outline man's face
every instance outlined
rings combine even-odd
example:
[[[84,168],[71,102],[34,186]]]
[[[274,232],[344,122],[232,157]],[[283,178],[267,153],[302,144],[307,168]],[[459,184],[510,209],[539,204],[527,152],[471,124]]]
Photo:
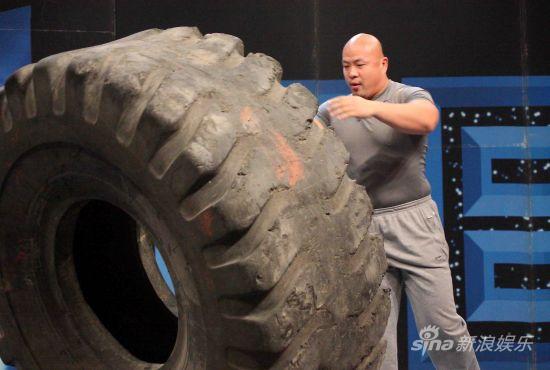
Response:
[[[342,58],[343,74],[352,94],[360,96],[369,99],[378,93],[384,88],[386,80],[386,74],[388,63],[388,59],[375,49],[367,47],[362,43],[352,43],[345,46],[342,53]]]

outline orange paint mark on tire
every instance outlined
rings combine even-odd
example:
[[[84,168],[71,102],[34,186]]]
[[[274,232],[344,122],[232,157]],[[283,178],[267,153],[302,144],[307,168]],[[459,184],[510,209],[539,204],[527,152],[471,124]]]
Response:
[[[291,187],[295,185],[299,181],[303,178],[304,172],[303,164],[302,162],[288,143],[284,136],[277,132],[273,132],[274,136],[276,140],[276,146],[277,150],[282,157],[285,162],[276,169],[278,179],[280,175],[285,174],[288,176],[288,182]]]
[[[212,226],[214,217],[211,210],[208,209],[206,210],[200,214],[199,219],[200,227],[202,232],[206,235],[210,237],[214,236],[213,235],[213,230]]]
[[[247,106],[246,106],[244,107],[243,107],[240,113],[240,121],[243,125],[246,130],[252,133],[256,133],[260,132],[260,129],[258,119],[254,113],[254,112],[251,107]]]
[[[243,107],[240,113],[240,120],[243,124],[251,120],[253,112],[252,111],[251,107],[247,106]]]
[[[286,167],[287,166],[279,164],[281,165],[277,165],[275,171],[276,176],[279,181],[283,181],[287,178],[287,174]]]

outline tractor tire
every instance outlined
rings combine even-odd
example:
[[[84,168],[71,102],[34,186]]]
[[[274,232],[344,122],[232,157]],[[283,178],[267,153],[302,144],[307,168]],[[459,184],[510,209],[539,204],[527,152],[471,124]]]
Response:
[[[348,154],[332,131],[311,121],[317,110],[317,99],[299,83],[285,88],[280,83],[282,70],[277,61],[263,54],[243,54],[242,40],[226,34],[201,34],[196,28],[182,27],[165,30],[152,29],[106,44],[54,55],[17,70],[0,89],[0,352],[1,360],[20,369],[377,369],[386,347],[382,337],[389,310],[388,293],[379,287],[387,265],[381,239],[367,234],[372,208],[366,192],[345,175]],[[173,281],[175,294],[170,293],[151,261],[151,244],[161,253]]]

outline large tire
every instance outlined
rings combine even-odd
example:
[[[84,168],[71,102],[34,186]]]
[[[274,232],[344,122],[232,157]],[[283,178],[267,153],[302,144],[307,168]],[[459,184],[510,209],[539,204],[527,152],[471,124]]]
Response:
[[[279,83],[282,71],[277,61],[260,53],[244,56],[240,39],[222,34],[201,35],[195,27],[147,31],[107,44],[52,56],[14,72],[0,92],[0,274],[0,354],[3,361],[23,369],[354,369],[376,369],[386,348],[381,338],[388,314],[389,296],[379,287],[386,265],[381,239],[367,234],[372,209],[365,191],[345,176],[347,152],[330,130],[312,123],[317,104],[313,95],[298,83],[284,89]],[[142,230],[153,239],[165,260],[175,285],[177,308],[160,298],[139,257],[137,231]]]

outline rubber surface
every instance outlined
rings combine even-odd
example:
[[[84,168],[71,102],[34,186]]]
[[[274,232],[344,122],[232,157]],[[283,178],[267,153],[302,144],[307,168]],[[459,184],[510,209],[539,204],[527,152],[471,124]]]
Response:
[[[381,240],[367,234],[372,210],[366,192],[345,175],[347,151],[330,130],[311,122],[318,106],[315,97],[301,85],[280,86],[282,68],[274,59],[262,54],[243,55],[243,44],[237,37],[221,34],[201,35],[196,28],[183,27],[165,30],[150,30],[107,44],[51,56],[15,72],[0,91],[0,217],[2,221],[0,255],[2,290],[0,297],[0,355],[3,361],[23,369],[101,368],[132,369],[160,368],[189,369],[377,369],[385,347],[380,341],[389,310],[388,295],[379,287],[386,263]],[[164,354],[130,349],[112,331],[90,301],[101,303],[100,293],[85,293],[85,264],[94,257],[72,245],[73,239],[60,240],[65,222],[71,234],[85,212],[110,212],[105,205],[86,206],[85,199],[99,199],[118,208],[151,231],[158,240],[176,286],[179,324],[173,350]],[[166,313],[152,301],[151,305],[162,318]],[[120,312],[134,312],[123,301]]]

